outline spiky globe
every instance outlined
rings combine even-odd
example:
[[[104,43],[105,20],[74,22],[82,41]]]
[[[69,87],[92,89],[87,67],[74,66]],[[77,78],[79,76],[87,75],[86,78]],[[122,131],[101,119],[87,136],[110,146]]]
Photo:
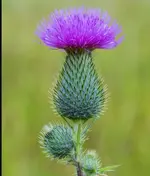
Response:
[[[73,149],[74,145],[72,137],[72,131],[68,126],[60,125],[54,125],[50,124],[45,126],[44,127],[41,133],[40,140],[41,147],[45,149],[44,150],[48,157],[56,158],[60,159],[65,158],[70,154]]]

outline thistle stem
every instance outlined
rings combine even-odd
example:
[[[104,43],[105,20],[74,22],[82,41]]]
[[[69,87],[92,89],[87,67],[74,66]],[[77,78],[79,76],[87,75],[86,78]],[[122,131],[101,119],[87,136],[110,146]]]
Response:
[[[77,166],[77,176],[84,176],[81,169],[80,163],[78,161]]]
[[[81,136],[80,138],[81,132],[81,123],[78,124],[77,135],[77,144],[76,149],[77,161],[79,159],[80,149],[80,145],[81,141],[80,140]]]
[[[81,146],[81,122],[79,122],[77,129],[77,138],[76,149],[76,153],[77,165],[76,170],[77,168],[77,176],[83,176],[82,169],[81,170],[80,160]]]

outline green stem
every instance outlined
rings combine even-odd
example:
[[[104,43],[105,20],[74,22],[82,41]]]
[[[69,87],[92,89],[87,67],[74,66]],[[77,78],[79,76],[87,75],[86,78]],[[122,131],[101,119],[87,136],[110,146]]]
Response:
[[[81,135],[80,137],[81,133],[81,123],[78,124],[77,135],[77,143],[76,150],[77,160],[79,159],[80,149],[81,140],[80,142]]]
[[[82,169],[81,170],[80,160],[81,146],[81,122],[79,122],[77,129],[77,135],[76,148],[76,152],[77,166],[77,176],[83,176]]]

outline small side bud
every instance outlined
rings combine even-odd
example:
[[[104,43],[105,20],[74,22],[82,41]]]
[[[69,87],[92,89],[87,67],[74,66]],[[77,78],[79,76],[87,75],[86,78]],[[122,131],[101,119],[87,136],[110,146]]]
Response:
[[[95,151],[89,151],[83,156],[82,160],[81,165],[82,163],[83,170],[87,176],[97,176],[99,174],[99,170],[101,165],[100,161]]]
[[[56,124],[56,125],[49,124],[44,126],[42,132],[41,130],[40,140],[39,142],[42,148],[44,148],[44,152],[46,153],[48,157],[54,158],[61,159],[68,157],[71,152],[73,149],[74,145],[72,137],[72,130],[68,126],[60,125]]]

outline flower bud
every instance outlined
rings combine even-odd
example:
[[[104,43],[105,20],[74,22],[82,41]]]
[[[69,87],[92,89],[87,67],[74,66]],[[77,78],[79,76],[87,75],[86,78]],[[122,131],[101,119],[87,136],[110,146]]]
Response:
[[[99,156],[97,156],[95,151],[88,151],[83,157],[81,163],[84,171],[87,176],[96,176],[99,174],[100,164],[101,166],[100,161],[98,157]]]
[[[44,126],[44,127],[41,133],[40,140],[41,147],[45,149],[44,150],[48,157],[56,158],[61,159],[65,158],[70,154],[73,149],[74,146],[72,136],[72,132],[71,128],[67,127],[68,126],[58,125],[50,125],[52,124]]]

